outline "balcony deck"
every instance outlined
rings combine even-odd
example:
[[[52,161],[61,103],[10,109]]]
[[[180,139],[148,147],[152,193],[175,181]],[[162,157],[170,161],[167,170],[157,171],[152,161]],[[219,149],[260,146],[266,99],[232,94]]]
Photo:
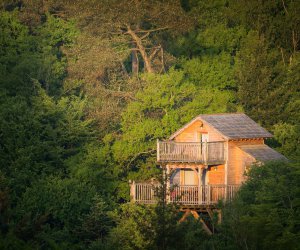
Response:
[[[208,165],[222,164],[226,162],[225,146],[225,142],[190,142],[161,141],[157,141],[157,162],[162,163],[196,163]]]
[[[239,188],[239,185],[201,185],[199,186],[189,185],[172,186],[167,193],[166,198],[167,203],[173,203],[177,204],[181,206],[191,206],[195,207],[200,206],[207,206],[216,205],[220,200],[227,201],[232,200],[235,194]],[[144,183],[136,183],[134,181],[131,185],[131,197],[134,202],[142,204],[154,204],[158,201],[158,196],[157,194],[160,186],[158,184]]]

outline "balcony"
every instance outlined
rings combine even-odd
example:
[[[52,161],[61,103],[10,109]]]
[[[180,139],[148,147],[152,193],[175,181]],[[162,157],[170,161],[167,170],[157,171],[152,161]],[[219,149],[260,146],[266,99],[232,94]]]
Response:
[[[225,149],[225,142],[186,142],[164,141],[157,141],[157,161],[160,163],[197,163],[207,165],[221,164],[225,163],[226,158]]]
[[[172,187],[167,192],[165,199],[167,203],[173,203],[177,204],[181,206],[195,206],[212,205],[216,205],[220,200],[227,201],[231,201],[238,190],[240,186],[238,185],[194,185],[176,185]],[[158,194],[161,186],[159,184],[143,183],[137,183],[133,182],[131,185],[131,200],[137,203],[144,204],[153,204],[157,203],[158,198]]]

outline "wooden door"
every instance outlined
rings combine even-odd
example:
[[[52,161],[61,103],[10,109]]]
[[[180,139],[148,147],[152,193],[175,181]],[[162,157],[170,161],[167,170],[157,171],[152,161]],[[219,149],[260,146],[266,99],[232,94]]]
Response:
[[[194,175],[197,173],[194,173],[196,172],[190,169],[186,169],[182,171],[184,171],[184,185],[197,185],[197,176]]]

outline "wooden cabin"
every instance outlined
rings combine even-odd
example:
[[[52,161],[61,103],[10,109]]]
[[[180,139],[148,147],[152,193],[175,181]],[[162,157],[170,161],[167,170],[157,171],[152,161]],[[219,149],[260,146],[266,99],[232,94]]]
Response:
[[[170,177],[168,183],[167,201],[177,203],[184,207],[204,207],[213,206],[220,200],[230,200],[234,195],[243,181],[245,181],[245,174],[253,163],[257,163],[262,164],[267,161],[278,160],[287,160],[284,156],[274,150],[265,144],[265,139],[273,137],[272,135],[246,115],[242,113],[231,113],[225,114],[199,115],[171,135],[169,139],[162,141],[157,141],[157,161],[166,171]],[[139,183],[133,182],[131,185],[131,196],[134,202],[150,204],[156,202],[155,193],[155,186],[159,185],[151,182]]]

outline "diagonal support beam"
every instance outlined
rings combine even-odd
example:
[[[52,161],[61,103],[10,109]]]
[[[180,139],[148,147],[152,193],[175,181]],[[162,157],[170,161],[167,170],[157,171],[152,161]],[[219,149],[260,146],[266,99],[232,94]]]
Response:
[[[209,215],[211,220],[213,220],[213,211],[209,208],[207,208],[208,215]]]
[[[180,223],[185,221],[191,212],[189,209],[187,209],[182,217],[179,221]]]
[[[191,211],[191,212],[195,219],[199,220],[202,224],[202,226],[204,230],[205,231],[210,235],[212,235],[212,232],[206,224],[205,221],[201,218],[200,218],[199,214],[195,211]]]

